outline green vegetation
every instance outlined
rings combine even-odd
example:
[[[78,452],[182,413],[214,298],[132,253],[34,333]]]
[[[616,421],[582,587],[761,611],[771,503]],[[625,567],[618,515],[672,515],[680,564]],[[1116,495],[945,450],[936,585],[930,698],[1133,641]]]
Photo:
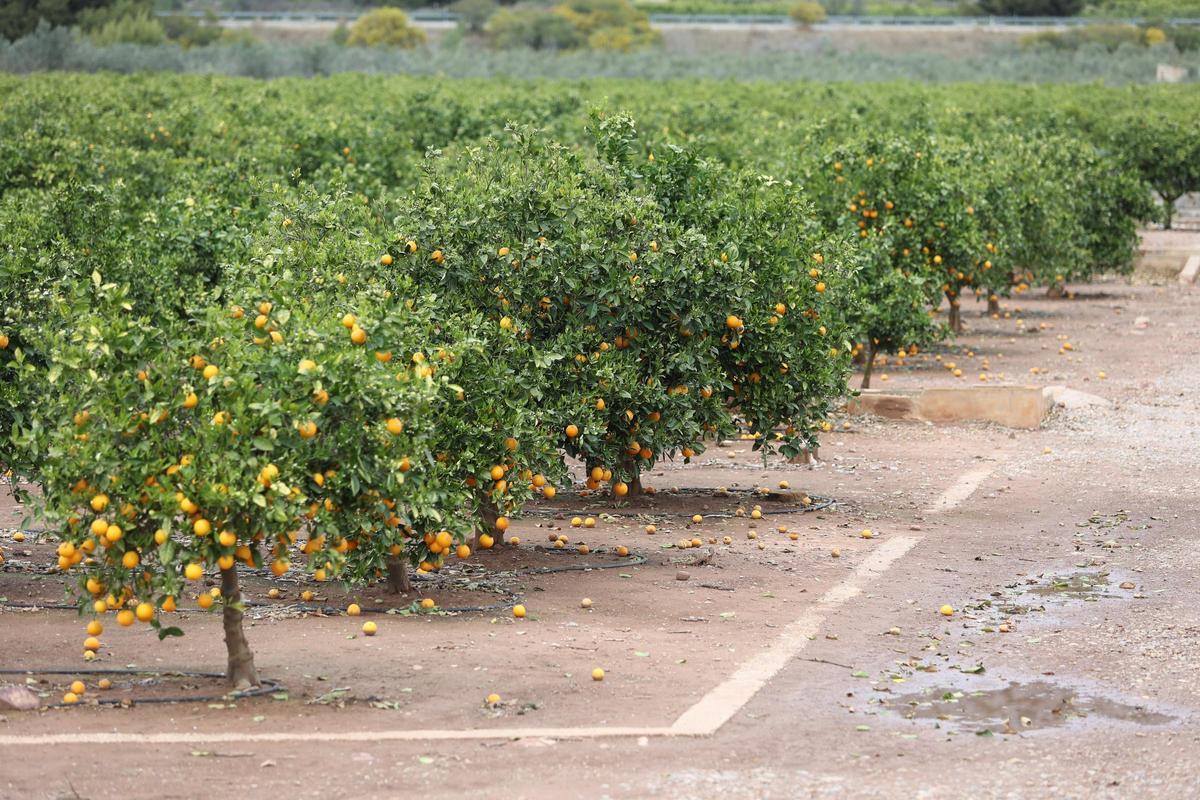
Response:
[[[355,76],[263,82],[212,76],[0,76],[0,466],[38,487],[29,498],[60,542],[58,567],[72,577],[81,610],[177,636],[170,612],[181,604],[216,605],[198,581],[219,573],[231,683],[258,682],[242,627],[238,568],[392,586],[503,541],[509,516],[568,487],[567,455],[586,469],[582,491],[637,494],[644,473],[663,460],[692,458],[717,439],[743,434],[762,452],[792,456],[815,445],[846,385],[852,359],[913,352],[963,326],[968,306],[1008,294],[1131,269],[1137,222],[1153,214],[1151,185],[1168,199],[1200,188],[1189,132],[1200,105],[1191,86],[1129,90],[1082,87],[963,86],[463,81]]]
[[[395,8],[379,8],[368,12],[359,17],[350,27],[345,43],[349,46],[414,48],[425,43],[427,38],[423,30],[413,27],[407,15]]]

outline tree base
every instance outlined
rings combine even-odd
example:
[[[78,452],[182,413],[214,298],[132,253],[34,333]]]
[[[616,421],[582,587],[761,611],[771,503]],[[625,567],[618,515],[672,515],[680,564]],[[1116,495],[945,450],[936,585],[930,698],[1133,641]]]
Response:
[[[243,624],[242,598],[236,568],[221,569],[221,587],[223,603],[223,627],[228,659],[226,677],[228,683],[236,690],[243,690],[260,685],[253,657],[244,633]]]
[[[408,594],[412,592],[411,580],[406,567],[404,560],[398,557],[391,557],[386,560],[387,574],[387,589],[390,594]]]
[[[474,549],[481,549],[480,537],[485,534],[492,536],[494,544],[504,544],[504,532],[499,530],[496,525],[498,519],[500,515],[498,510],[491,498],[481,493],[477,495],[477,517],[482,520],[482,524],[475,527]]]

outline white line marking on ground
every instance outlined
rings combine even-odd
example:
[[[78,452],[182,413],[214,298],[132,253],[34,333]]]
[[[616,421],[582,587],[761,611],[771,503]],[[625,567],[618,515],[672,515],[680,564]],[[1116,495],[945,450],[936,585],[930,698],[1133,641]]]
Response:
[[[713,689],[679,717],[670,729],[674,735],[712,735],[739,711],[793,658],[806,648],[817,632],[826,615],[862,592],[864,586],[891,566],[920,541],[919,537],[900,536],[886,540],[865,559],[848,579],[828,589],[814,607],[807,610],[797,619],[790,623],[768,648],[745,663],[728,679]]]
[[[979,486],[995,470],[995,465],[976,467],[963,474],[957,482],[942,493],[923,513],[928,514],[942,513],[953,509],[969,498]]]
[[[847,579],[827,590],[815,605],[789,624],[768,648],[745,663],[728,679],[709,692],[668,727],[604,727],[449,730],[386,730],[323,732],[210,732],[121,733],[107,732],[0,736],[0,746],[87,744],[163,744],[412,741],[543,738],[564,739],[580,738],[705,736],[713,734],[742,708],[794,657],[806,648],[827,615],[841,605],[860,594],[868,583],[886,570],[920,541],[920,537],[902,536],[886,540],[870,554]]]

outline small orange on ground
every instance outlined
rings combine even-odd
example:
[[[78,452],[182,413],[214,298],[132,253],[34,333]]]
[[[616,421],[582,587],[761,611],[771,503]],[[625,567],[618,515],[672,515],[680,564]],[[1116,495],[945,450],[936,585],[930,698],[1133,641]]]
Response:
[[[605,671],[601,668],[597,667],[592,670],[591,676],[594,681],[602,681],[605,676]]]
[[[378,628],[376,623],[372,621],[368,621],[363,624],[362,629],[363,634],[367,636],[374,636],[377,632]]]
[[[518,604],[513,606],[512,612],[514,617],[520,619],[526,617],[526,610],[525,606],[521,604]]]
[[[496,693],[492,693],[486,696],[486,704],[490,706],[495,706],[499,704],[501,700],[500,696]]]
[[[427,610],[435,608],[436,605],[434,600],[430,598],[425,598],[420,601],[420,607]]]
[[[110,679],[106,678],[102,678],[97,685],[99,689],[103,690],[107,690],[112,687],[112,683]]]
[[[948,604],[940,607],[939,612],[942,616],[949,617],[953,616],[955,612],[954,608]]]
[[[71,692],[77,695],[81,695],[85,693],[86,689],[85,685],[82,681],[76,680],[71,684],[70,689]]]
[[[75,693],[71,692],[68,692],[64,694],[62,701],[65,704],[69,705],[76,704],[79,699]]]
[[[361,615],[361,607],[356,603],[350,603],[347,608],[347,616],[357,616]]]

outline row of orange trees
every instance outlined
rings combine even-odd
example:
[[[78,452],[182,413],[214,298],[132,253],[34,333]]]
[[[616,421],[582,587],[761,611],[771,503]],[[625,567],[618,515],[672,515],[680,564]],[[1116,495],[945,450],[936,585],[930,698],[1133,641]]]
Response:
[[[851,356],[923,346],[947,332],[931,311],[948,297],[954,326],[964,291],[993,298],[1027,282],[1058,283],[1129,264],[1134,221],[1146,212],[1148,192],[1138,175],[1095,147],[1040,129],[1036,136],[947,114],[946,130],[882,106],[864,137],[854,113],[784,123],[789,99],[759,88],[760,113],[730,113],[700,126],[702,89],[664,109],[625,96],[656,124],[644,135],[621,113],[578,118],[578,94],[471,86],[426,97],[407,85],[407,102],[358,105],[345,80],[299,85],[156,76],[77,86],[38,77],[10,93],[0,129],[0,465],[39,490],[30,498],[60,541],[59,566],[74,576],[82,609],[179,633],[162,615],[219,573],[231,681],[251,685],[258,679],[241,626],[239,570],[304,571],[319,580],[406,582],[412,568],[429,571],[502,540],[510,517],[532,498],[552,498],[569,481],[564,455],[582,461],[588,487],[626,496],[641,491],[640,475],[660,459],[691,459],[712,440],[749,430],[758,448],[791,456],[810,446],[833,403],[845,393]]]
[[[639,474],[660,459],[692,457],[710,441],[744,428],[764,434],[756,444],[792,455],[813,444],[815,429],[846,386],[845,273],[825,265],[839,262],[840,244],[825,234],[795,188],[717,166],[680,150],[650,163],[629,119],[617,116],[593,120],[593,153],[578,153],[517,126],[483,149],[431,161],[415,192],[381,210],[357,194],[261,186],[260,205],[224,232],[240,257],[215,262],[212,275],[171,267],[177,236],[142,238],[151,229],[193,230],[204,211],[190,194],[153,217],[129,214],[119,187],[91,188],[89,224],[60,233],[11,195],[12,288],[27,293],[4,326],[14,332],[5,352],[8,434],[3,461],[41,489],[33,501],[60,539],[59,566],[75,575],[82,602],[129,625],[142,618],[167,635],[179,632],[161,618],[213,571],[220,573],[230,681],[242,686],[258,680],[242,630],[238,568],[305,569],[317,579],[405,581],[405,564],[429,571],[502,539],[510,515],[532,496],[552,497],[566,477],[563,453],[582,459],[594,489],[604,482],[616,497],[639,491]],[[68,190],[47,200],[60,212],[83,215]]]

